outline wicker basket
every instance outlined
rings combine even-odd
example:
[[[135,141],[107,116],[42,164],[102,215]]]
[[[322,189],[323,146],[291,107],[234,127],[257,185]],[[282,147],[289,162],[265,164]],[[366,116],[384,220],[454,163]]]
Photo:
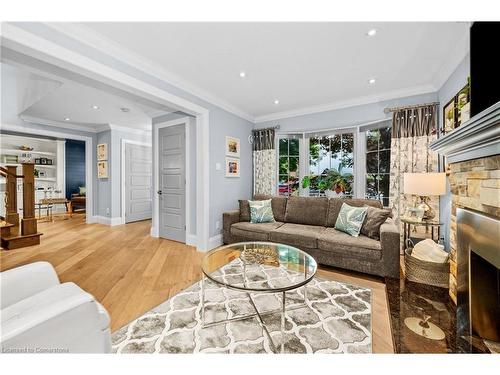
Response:
[[[445,288],[449,288],[449,277],[450,269],[449,260],[444,263],[427,262],[411,256],[412,251],[412,247],[407,247],[405,251],[405,276],[409,281]]]

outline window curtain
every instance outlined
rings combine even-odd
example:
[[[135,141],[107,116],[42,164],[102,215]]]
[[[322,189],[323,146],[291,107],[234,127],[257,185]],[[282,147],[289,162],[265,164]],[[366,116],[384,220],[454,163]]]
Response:
[[[265,129],[261,130],[254,130],[252,135],[253,143],[253,190],[254,194],[258,194],[275,195],[276,191],[276,162],[275,133],[275,129]]]
[[[399,217],[403,215],[407,207],[412,206],[415,197],[403,194],[403,177],[404,173],[421,172],[438,172],[438,155],[429,148],[430,143],[437,139],[437,109],[436,105],[431,105],[422,107],[402,109],[393,113],[392,126],[390,180],[389,196],[390,195],[389,203],[392,210],[393,217],[401,228],[400,233],[403,233]],[[439,197],[430,197],[429,203],[436,213],[439,213]]]

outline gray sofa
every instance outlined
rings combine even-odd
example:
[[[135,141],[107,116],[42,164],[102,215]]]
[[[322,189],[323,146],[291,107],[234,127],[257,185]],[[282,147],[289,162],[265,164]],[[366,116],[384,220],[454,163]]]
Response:
[[[331,199],[316,197],[272,197],[272,206],[273,212],[276,222],[254,224],[250,223],[250,213],[247,201],[240,201],[240,209],[223,213],[223,243],[228,244],[247,241],[266,241],[287,244],[302,249],[314,257],[318,263],[380,276],[399,278],[400,246],[400,238],[398,230],[391,217],[380,227],[380,241],[361,235],[354,237],[334,229],[335,222],[343,202],[353,206],[362,206],[366,205],[382,208],[381,204],[378,200],[355,199]],[[257,200],[271,197],[259,195],[253,198]]]

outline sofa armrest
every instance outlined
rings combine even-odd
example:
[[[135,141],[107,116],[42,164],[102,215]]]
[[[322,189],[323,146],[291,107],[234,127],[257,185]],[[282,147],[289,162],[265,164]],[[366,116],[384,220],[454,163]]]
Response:
[[[229,231],[232,224],[236,223],[240,221],[240,211],[238,210],[234,210],[223,213],[223,230],[225,231]]]
[[[11,269],[0,273],[0,283],[1,293],[0,308],[3,309],[19,301],[29,297],[51,287],[59,284],[59,280],[55,271],[51,264],[47,262],[36,262],[30,264]]]
[[[397,226],[392,218],[390,218],[380,227],[380,238],[382,251],[382,255],[385,271],[385,275],[389,277],[399,278],[400,274],[400,234]]]

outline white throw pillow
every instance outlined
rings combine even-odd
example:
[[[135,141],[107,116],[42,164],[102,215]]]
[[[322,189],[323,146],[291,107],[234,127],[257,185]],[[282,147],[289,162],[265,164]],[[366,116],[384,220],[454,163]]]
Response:
[[[425,239],[417,243],[414,247],[411,254],[413,257],[423,261],[439,263],[445,263],[448,259],[449,254],[445,251],[437,244],[433,240],[429,239]]]

